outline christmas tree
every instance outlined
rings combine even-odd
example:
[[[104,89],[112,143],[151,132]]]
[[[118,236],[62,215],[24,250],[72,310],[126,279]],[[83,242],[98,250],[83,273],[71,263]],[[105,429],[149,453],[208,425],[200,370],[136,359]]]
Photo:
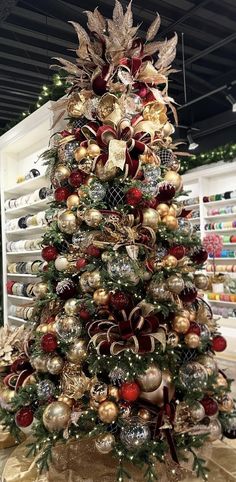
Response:
[[[48,212],[48,228],[43,240],[42,256],[46,263],[42,279],[34,288],[37,303],[24,353],[14,360],[1,392],[1,419],[15,433],[30,425],[36,438],[29,449],[31,454],[41,453],[37,463],[42,470],[48,466],[54,444],[73,439],[89,438],[99,453],[117,457],[117,480],[122,481],[128,476],[123,464],[129,462],[143,467],[144,478],[149,481],[156,477],[155,462],[172,463],[177,469],[188,452],[192,454],[196,473],[205,477],[206,469],[197,451],[206,441],[215,441],[223,432],[232,436],[229,417],[233,415],[233,401],[230,394],[230,381],[218,367],[213,354],[226,348],[226,341],[219,333],[210,308],[204,301],[201,290],[207,289],[208,280],[201,270],[208,256],[197,235],[193,233],[181,200],[184,194],[180,171],[181,167],[178,150],[171,137],[175,128],[168,120],[167,111],[173,116],[173,123],[177,122],[174,100],[168,95],[168,78],[175,71],[171,66],[176,54],[177,36],[160,41],[155,40],[160,24],[160,16],[156,16],[144,39],[138,37],[138,27],[133,26],[131,3],[124,12],[120,3],[116,1],[112,19],[107,20],[96,10],[87,13],[90,36],[79,24],[72,22],[79,40],[75,65],[64,59],[57,59],[68,74],[68,96],[65,101],[68,127],[54,137],[54,145],[43,154],[54,190],[54,199]]]

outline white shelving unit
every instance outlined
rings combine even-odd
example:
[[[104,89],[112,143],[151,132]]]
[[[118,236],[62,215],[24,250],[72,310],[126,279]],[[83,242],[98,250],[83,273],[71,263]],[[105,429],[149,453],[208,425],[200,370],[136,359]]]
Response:
[[[227,227],[208,230],[205,229],[205,225],[209,223],[218,223],[231,222],[236,219],[236,213],[229,213],[209,214],[208,209],[224,208],[227,206],[235,206],[236,211],[236,198],[228,199],[224,199],[217,201],[203,202],[203,197],[235,190],[236,184],[236,160],[231,163],[226,163],[220,162],[207,167],[194,169],[183,176],[184,187],[189,193],[189,198],[193,198],[199,197],[199,204],[195,203],[185,207],[185,209],[195,210],[199,209],[200,217],[197,222],[200,224],[200,234],[202,239],[209,233],[223,234],[221,236],[230,236],[236,234],[236,228],[231,228]],[[232,357],[236,357],[236,317],[231,315],[232,311],[236,311],[236,302],[217,300],[210,300],[206,298],[207,302],[214,308],[229,310],[230,317],[216,315],[223,334],[227,339],[228,343],[228,348],[225,356]],[[236,277],[236,272],[231,272],[227,271],[227,267],[231,265],[236,266],[236,254],[235,258],[231,257],[218,257],[215,259],[216,265],[224,267],[225,265],[225,270],[219,271],[235,279]],[[225,241],[223,244],[223,250],[236,250],[236,242],[229,242]],[[210,257],[207,264],[211,266],[213,261]],[[191,222],[195,223],[195,217]],[[209,276],[213,272],[208,272]]]
[[[45,175],[45,167],[39,157],[42,152],[48,148],[51,135],[56,131],[61,129],[62,124],[58,123],[55,128],[54,131],[50,130],[59,112],[55,112],[56,107],[56,103],[50,101],[11,129],[0,138],[0,157],[1,191],[2,229],[3,283],[3,287],[5,287],[8,279],[26,283],[33,283],[37,281],[36,275],[28,274],[15,274],[7,272],[7,266],[9,262],[27,261],[41,259],[41,250],[37,249],[30,251],[6,252],[6,243],[9,241],[15,241],[23,239],[39,239],[43,234],[45,230],[45,226],[34,226],[24,229],[18,229],[14,231],[5,231],[4,227],[7,221],[16,218],[26,215],[35,214],[40,211],[47,209],[48,199],[39,200],[37,202],[5,210],[4,204],[6,200],[19,197],[49,185],[49,181]],[[34,299],[21,296],[7,295],[7,290],[4,289],[3,303],[4,317],[4,324],[18,325],[25,322],[24,319],[9,315],[9,309],[12,303],[15,305],[32,303]],[[37,177],[31,178],[21,183],[17,183],[17,177],[26,175],[33,168],[38,169],[41,174]]]

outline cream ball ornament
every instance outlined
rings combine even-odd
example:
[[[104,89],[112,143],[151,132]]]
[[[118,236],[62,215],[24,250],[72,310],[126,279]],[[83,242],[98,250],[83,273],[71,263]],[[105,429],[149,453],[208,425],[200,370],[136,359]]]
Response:
[[[49,432],[57,432],[67,428],[71,418],[71,408],[65,403],[61,401],[56,401],[49,404],[45,409],[43,413],[43,423],[46,428]]]
[[[47,363],[47,368],[50,374],[51,373],[52,375],[56,375],[62,372],[64,364],[63,358],[58,355],[56,355],[54,356],[49,358],[48,362]]]
[[[62,255],[57,257],[54,263],[55,264],[55,268],[59,271],[65,271],[67,270],[69,266],[69,262],[66,257]]]

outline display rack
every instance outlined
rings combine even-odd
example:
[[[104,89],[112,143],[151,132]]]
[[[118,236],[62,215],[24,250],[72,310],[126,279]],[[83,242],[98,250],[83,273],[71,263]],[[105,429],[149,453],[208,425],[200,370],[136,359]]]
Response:
[[[226,164],[222,162],[214,164],[208,168],[196,168],[183,176],[184,187],[189,193],[188,207],[185,204],[185,209],[199,211],[199,217],[190,219],[194,227],[198,222],[201,239],[208,233],[215,233],[223,236],[221,237],[236,235],[236,227],[225,227],[224,223],[236,221],[236,198],[223,199],[204,202],[205,197],[226,192],[235,190],[236,184],[236,159],[232,162]],[[217,318],[222,331],[228,341],[228,354],[233,357],[236,355],[236,301],[221,299],[221,294],[214,299],[209,299],[210,293],[206,293],[206,301],[211,305],[213,312]],[[235,280],[236,276],[236,241],[231,242],[227,237],[227,241],[223,241],[223,249],[227,252],[228,250],[233,251],[234,256],[223,256],[215,258],[216,272],[224,274]],[[209,257],[206,266],[206,271],[209,275],[212,274],[211,267],[213,264],[213,259]],[[221,226],[214,229],[206,229],[206,225],[212,223],[222,223]],[[218,211],[228,208],[234,207],[235,212],[222,213]],[[210,209],[214,209],[214,213],[209,213]],[[195,202],[197,197],[200,202]]]
[[[8,280],[15,281],[19,283],[33,283],[37,282],[37,278],[35,274],[24,273],[9,273],[7,268],[10,263],[24,262],[38,260],[41,258],[41,249],[37,248],[30,250],[23,249],[12,252],[7,250],[7,246],[11,240],[13,242],[25,239],[32,240],[41,238],[45,229],[45,225],[31,226],[25,229],[5,230],[6,223],[10,220],[29,215],[34,215],[47,209],[48,199],[39,199],[35,202],[25,204],[11,208],[6,208],[6,201],[13,198],[15,199],[33,192],[38,189],[49,186],[49,181],[45,175],[45,167],[39,157],[42,152],[48,148],[51,135],[53,134],[51,127],[55,120],[55,103],[50,101],[11,129],[0,138],[1,196],[2,230],[3,280],[3,302],[4,324],[18,325],[25,322],[24,318],[12,315],[11,310],[13,305],[17,306],[31,304],[32,306],[32,298],[8,294],[5,288]],[[22,182],[17,183],[17,178],[25,175],[32,169],[36,169],[40,172],[39,176],[30,178]],[[55,131],[62,126],[57,125]]]

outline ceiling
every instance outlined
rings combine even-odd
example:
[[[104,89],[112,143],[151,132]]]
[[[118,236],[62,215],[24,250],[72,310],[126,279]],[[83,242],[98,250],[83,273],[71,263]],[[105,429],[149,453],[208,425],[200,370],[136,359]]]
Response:
[[[163,22],[160,31],[161,37],[170,36],[175,30],[179,35],[179,42],[176,60],[174,64],[180,71],[172,77],[169,91],[179,104],[179,114],[180,124],[200,128],[200,131],[193,131],[194,136],[199,137],[224,129],[231,129],[236,123],[236,113],[232,114],[232,107],[226,97],[229,93],[236,97],[236,0],[149,0],[133,0],[133,10],[136,22],[141,24],[141,29],[144,33],[158,9]],[[74,56],[73,50],[76,46],[76,36],[72,26],[67,22],[72,19],[86,26],[86,16],[82,13],[87,9],[93,10],[98,4],[101,12],[107,16],[111,15],[113,0],[28,0],[0,0],[0,126],[17,117],[32,104],[36,102],[43,84],[50,84],[54,72],[49,68],[52,62],[51,57],[62,56],[72,60]],[[184,47],[186,80],[186,95],[184,95],[183,52],[182,43]],[[123,5],[127,4],[126,0],[121,0]]]

